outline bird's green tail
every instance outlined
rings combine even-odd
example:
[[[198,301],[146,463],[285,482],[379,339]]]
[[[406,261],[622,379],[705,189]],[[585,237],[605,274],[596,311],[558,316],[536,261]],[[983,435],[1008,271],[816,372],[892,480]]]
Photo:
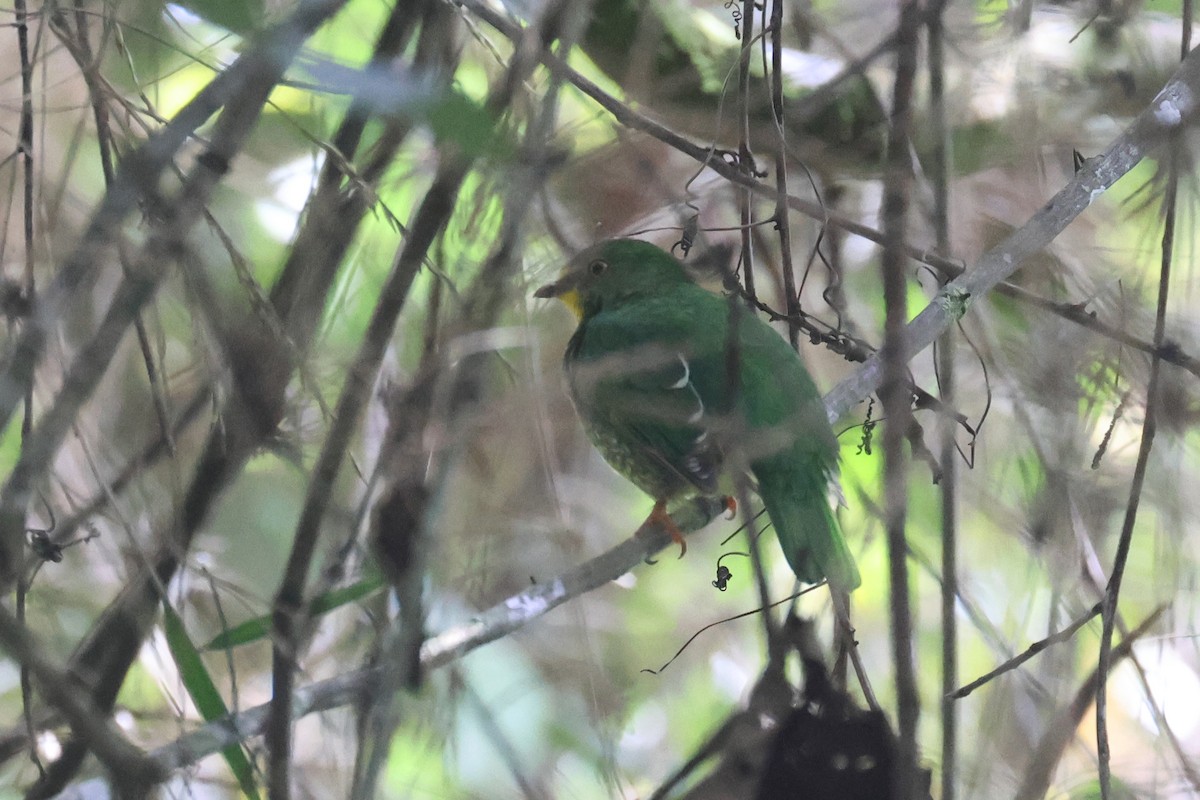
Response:
[[[827,578],[832,586],[849,591],[860,585],[860,578],[855,562],[846,544],[829,503],[826,477],[821,469],[799,470],[793,461],[784,464],[774,461],[755,465],[754,472],[759,484],[759,492],[776,532],[787,561],[798,578],[813,584]]]

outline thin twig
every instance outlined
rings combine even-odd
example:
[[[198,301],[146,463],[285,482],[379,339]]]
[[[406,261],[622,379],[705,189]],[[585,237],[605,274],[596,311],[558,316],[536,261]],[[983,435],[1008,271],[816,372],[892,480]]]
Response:
[[[62,520],[54,532],[54,540],[58,545],[71,540],[75,532],[92,517],[103,511],[110,502],[109,498],[120,494],[136,478],[170,452],[166,438],[160,433],[128,461],[103,488],[68,517]],[[200,413],[212,404],[212,389],[206,386],[200,388],[187,400],[172,427],[172,435],[177,438],[199,417]],[[31,555],[25,566],[28,570],[38,559]]]
[[[1156,430],[1159,398],[1160,360],[1156,354],[1151,361],[1141,439],[1124,520],[1112,569],[1103,599],[1102,632],[1098,659],[1096,691],[1096,711],[1098,774],[1102,800],[1109,800],[1111,793],[1111,756],[1107,725],[1107,674],[1111,666],[1113,630],[1116,622],[1119,594],[1130,548],[1146,472]],[[1158,297],[1153,341],[1156,352],[1164,343],[1170,276],[1173,261],[1179,175],[1179,138],[1173,135],[1169,145],[1167,161],[1168,178],[1166,186]],[[1184,10],[1180,57],[1187,63],[1191,32],[1191,9],[1189,1]],[[1169,112],[1176,107],[1165,102],[1162,107]]]
[[[380,528],[389,528],[390,562],[383,554],[385,547],[376,547],[393,588],[400,611],[380,635],[373,657],[381,666],[377,685],[363,694],[358,705],[358,738],[350,792],[352,800],[375,797],[378,779],[385,766],[400,715],[396,707],[401,689],[415,690],[420,684],[419,648],[425,634],[425,609],[423,593],[428,536],[422,540],[421,522],[424,517],[426,497],[423,486],[405,486],[397,492],[390,486],[378,494],[374,486],[388,475],[397,448],[407,446],[411,440],[402,432],[411,432],[414,438],[422,434],[424,418],[408,413],[402,402],[389,402],[388,432],[362,499],[361,513],[365,519],[372,502],[376,500],[371,520],[371,539],[378,544]],[[439,65],[434,72],[442,81],[450,81],[456,59],[452,46],[458,17],[439,4],[425,4],[423,10],[415,63],[423,65],[430,60]],[[375,182],[395,153],[377,146],[368,158],[364,173]],[[421,397],[426,397],[433,351],[427,351],[414,382]],[[411,17],[411,11],[397,4],[393,13]],[[442,282],[436,281],[432,303],[436,306]],[[411,389],[404,397],[411,399],[415,392]],[[437,225],[442,237],[446,226]]]
[[[1066,628],[1032,644],[1025,650],[979,678],[946,694],[946,699],[951,701],[963,699],[977,689],[985,685],[1004,673],[1014,670],[1050,646],[1070,640],[1077,631],[1101,613],[1101,603],[1095,606]]]
[[[644,527],[620,544],[549,581],[531,587],[477,615],[467,624],[453,628],[427,640],[420,651],[423,668],[435,668],[458,658],[482,645],[503,637],[576,596],[593,590],[625,574],[646,558],[660,551],[671,542],[670,536],[655,526]]]
[[[14,21],[17,34],[21,76],[21,99],[19,123],[18,148],[21,156],[23,183],[23,237],[24,253],[23,288],[25,303],[33,305],[36,296],[34,240],[34,166],[32,77],[33,64],[30,54],[28,32],[28,10],[25,0],[14,0]],[[33,376],[25,388],[24,407],[21,431],[23,440],[29,436],[33,423]]]
[[[481,730],[488,738],[490,743],[524,798],[528,800],[540,800],[550,797],[542,781],[527,775],[520,762],[520,756],[511,738],[497,720],[496,715],[463,674],[461,670],[456,668],[453,672],[452,687],[461,691],[474,712]]]
[[[940,780],[942,800],[956,800],[958,708],[947,695],[958,683],[958,637],[956,599],[958,592],[957,556],[958,518],[958,457],[953,419],[943,413],[938,418],[940,441],[939,467],[941,475],[939,483],[942,539],[940,592],[942,641],[941,678],[943,697],[940,704],[941,730],[941,761]],[[949,128],[945,92],[945,33],[943,21],[944,0],[938,0],[927,7],[928,57],[930,81],[930,125],[933,137],[930,171],[934,203],[933,224],[938,250],[951,253],[949,226],[949,185],[952,166]],[[937,342],[936,363],[940,402],[949,408],[955,404],[955,329],[951,325]]]
[[[772,47],[771,73],[770,78],[772,110],[777,142],[775,157],[775,186],[777,193],[775,212],[775,224],[778,231],[781,251],[781,265],[785,298],[785,308],[789,318],[796,319],[800,312],[792,254],[791,233],[787,207],[788,185],[786,130],[784,123],[782,46],[783,32],[783,0],[772,0],[770,26]],[[788,325],[789,341],[794,349],[799,349],[799,327],[793,322]]]
[[[738,171],[753,178],[755,161],[750,147],[751,123],[750,63],[753,52],[756,0],[743,0],[738,68],[739,129]],[[770,592],[750,505],[748,487],[745,481],[739,481],[736,499],[742,510],[744,521],[743,528],[762,611],[761,617],[769,660],[781,663],[784,644],[771,609]],[[729,403],[732,408],[742,402],[741,365],[743,358],[736,333],[740,328],[741,315],[750,313],[735,296],[731,296],[728,304],[727,317],[728,336],[725,345],[725,382],[731,393]],[[755,292],[754,269],[754,210],[751,193],[744,189],[738,192],[741,250],[740,263],[747,293],[753,297]]]
[[[1049,725],[1040,740],[1029,750],[1033,755],[1014,800],[1040,800],[1045,797],[1054,770],[1067,746],[1075,736],[1082,719],[1097,697],[1100,675],[1098,666],[1081,685],[1071,703],[1061,709]],[[1157,608],[1113,649],[1108,666],[1110,670],[1123,659],[1130,655],[1134,644],[1154,626],[1169,606],[1163,605]]]
[[[740,174],[754,179],[754,159],[750,146],[750,71],[756,3],[752,0],[743,0],[738,68],[739,132],[737,170]],[[739,210],[741,253],[740,260],[746,292],[751,297],[756,297],[753,251],[754,210],[749,189],[744,187],[737,192]]]
[[[736,713],[727,717],[718,728],[701,743],[689,757],[664,780],[662,784],[652,792],[646,800],[666,800],[674,789],[702,766],[706,761],[720,753],[725,748],[730,736],[734,733],[741,721],[740,715]]]
[[[908,474],[904,440],[911,421],[912,396],[907,387],[907,262],[901,246],[906,237],[906,219],[913,176],[910,158],[911,105],[917,64],[918,2],[909,0],[901,7],[897,45],[897,59],[881,214],[886,243],[882,254],[881,267],[885,310],[885,339],[879,355],[881,385],[879,391],[886,422],[883,431],[885,515],[888,548],[891,644],[897,699],[898,747],[892,782],[896,799],[915,800],[918,782],[916,733],[920,707],[915,675],[912,613],[908,581],[906,531]]]
[[[25,303],[32,304],[35,300],[36,289],[34,266],[34,174],[32,80],[33,63],[30,58],[28,36],[28,10],[25,0],[14,0],[14,23],[17,35],[21,77],[21,99],[19,125],[18,150],[21,156],[23,181],[23,221],[24,269],[23,291]],[[20,662],[20,680],[23,718],[30,738],[29,750],[30,758],[40,775],[44,774],[44,767],[38,755],[32,705],[32,683],[29,664]],[[25,393],[21,429],[23,445],[33,428],[33,382],[31,378]],[[17,624],[24,627],[27,583],[23,572],[17,583]]]
[[[33,685],[31,669],[27,663],[20,662],[19,676],[22,710],[22,718],[28,742],[28,754],[40,777],[45,776],[45,768],[38,751],[38,729],[34,714]],[[31,579],[21,575],[16,590],[16,604],[15,619],[18,626],[24,627],[26,623],[26,608]]]
[[[1112,644],[1118,601],[1157,425],[1161,360],[1154,355],[1151,360],[1141,438],[1127,505],[1112,569],[1102,603],[1102,631],[1098,659],[1096,691],[1096,712],[1098,775],[1102,800],[1109,800],[1111,793],[1110,747],[1107,724],[1107,675],[1111,666]],[[1167,160],[1168,177],[1166,186],[1158,297],[1153,341],[1157,350],[1164,342],[1171,270],[1173,261],[1179,167],[1178,141],[1173,141],[1168,149]]]

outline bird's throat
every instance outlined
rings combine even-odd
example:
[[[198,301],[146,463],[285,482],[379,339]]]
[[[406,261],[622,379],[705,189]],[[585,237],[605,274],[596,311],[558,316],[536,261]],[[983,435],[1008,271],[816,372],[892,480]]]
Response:
[[[582,300],[580,293],[577,289],[571,289],[564,292],[557,297],[575,314],[577,318],[582,319],[584,310]]]

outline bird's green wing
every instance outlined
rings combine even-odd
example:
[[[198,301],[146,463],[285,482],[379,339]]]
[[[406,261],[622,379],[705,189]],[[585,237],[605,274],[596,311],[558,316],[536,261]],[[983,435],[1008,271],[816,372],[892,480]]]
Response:
[[[707,429],[707,417],[710,412],[707,383],[696,380],[704,374],[697,370],[698,344],[695,327],[714,309],[724,309],[720,300],[697,288],[704,296],[685,291],[682,297],[659,298],[596,315],[581,326],[566,355],[567,370],[580,413],[593,427],[605,431],[634,452],[634,458],[659,465],[664,481],[681,490],[689,485],[703,493],[715,493],[722,457]],[[696,306],[683,315],[684,306]]]
[[[827,470],[835,470],[838,454],[838,446],[829,424],[820,393],[799,356],[779,333],[761,319],[748,312],[742,316],[738,328],[742,386],[739,400],[750,428],[764,432],[758,445],[759,452],[747,452],[748,458],[752,463],[762,457],[796,448],[811,455],[806,461],[822,462]]]
[[[836,475],[838,449],[819,392],[797,354],[770,326],[756,318],[748,318],[738,327],[742,354],[743,406],[752,435],[748,437],[748,457],[763,501],[790,566],[799,579],[812,583],[828,577],[830,583],[848,591],[860,585],[859,573],[831,508],[830,491]]]
[[[653,481],[637,470],[654,463],[660,486],[691,487],[705,494],[716,494],[724,457],[717,440],[727,441],[731,432],[711,433],[712,424],[736,408],[744,415],[745,428],[731,440],[742,449],[790,566],[800,579],[813,583],[827,577],[841,588],[854,589],[860,578],[829,504],[829,487],[836,474],[837,445],[816,388],[799,357],[776,331],[749,311],[739,308],[735,354],[729,352],[730,308],[728,301],[690,283],[655,297],[596,314],[581,325],[567,352],[567,368],[579,410],[593,432],[600,430],[609,440],[593,437],[611,463],[644,488]],[[736,387],[729,384],[730,365],[736,361],[740,380]]]

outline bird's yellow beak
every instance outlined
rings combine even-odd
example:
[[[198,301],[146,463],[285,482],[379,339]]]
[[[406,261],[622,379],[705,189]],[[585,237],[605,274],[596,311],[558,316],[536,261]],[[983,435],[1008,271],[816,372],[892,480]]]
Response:
[[[543,299],[552,298],[557,298],[565,304],[578,318],[582,318],[583,314],[582,298],[578,289],[565,279],[561,279],[541,287],[534,292],[534,297]]]

